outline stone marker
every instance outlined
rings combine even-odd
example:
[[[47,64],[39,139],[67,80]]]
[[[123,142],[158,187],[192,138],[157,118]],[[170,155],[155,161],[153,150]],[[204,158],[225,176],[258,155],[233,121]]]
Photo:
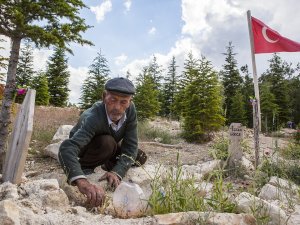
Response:
[[[239,163],[241,162],[243,154],[241,144],[242,139],[243,141],[243,128],[241,123],[231,123],[230,127],[229,128],[229,138],[230,142],[228,152],[229,150],[229,167],[234,167]]]

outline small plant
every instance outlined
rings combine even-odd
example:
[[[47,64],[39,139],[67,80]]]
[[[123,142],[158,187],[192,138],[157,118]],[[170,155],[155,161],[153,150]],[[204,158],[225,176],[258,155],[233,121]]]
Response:
[[[227,159],[229,155],[228,150],[229,144],[229,140],[223,136],[221,137],[215,141],[211,148],[209,153],[213,158],[218,159],[225,160]]]
[[[296,145],[300,145],[300,129],[298,129],[297,132],[294,133],[293,138]]]
[[[179,163],[179,155],[177,155],[177,163],[176,167],[172,167],[164,173],[164,177],[163,177],[157,173],[151,182],[152,193],[150,197],[148,202],[152,210],[152,214],[160,214],[177,212],[196,211],[205,211],[205,207],[204,200],[199,191],[195,185],[195,179],[191,176],[183,177],[182,167]]]
[[[287,159],[300,159],[300,144],[294,143],[289,143],[286,147],[282,149],[282,152],[281,152],[283,156]]]

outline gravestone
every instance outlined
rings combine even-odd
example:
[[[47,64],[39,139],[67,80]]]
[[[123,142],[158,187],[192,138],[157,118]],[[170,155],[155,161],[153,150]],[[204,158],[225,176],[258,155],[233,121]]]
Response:
[[[229,141],[230,139],[229,147],[228,152],[229,150],[229,159],[228,163],[230,168],[237,166],[237,164],[240,164],[243,155],[241,143],[243,139],[243,128],[241,123],[231,123],[230,127],[229,128]]]

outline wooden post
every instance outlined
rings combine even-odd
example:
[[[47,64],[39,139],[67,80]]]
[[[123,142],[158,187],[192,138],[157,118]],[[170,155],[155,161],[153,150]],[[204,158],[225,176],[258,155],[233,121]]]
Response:
[[[255,168],[257,168],[260,162],[259,161],[259,133],[260,129],[259,126],[258,105],[256,99],[254,99],[252,100],[253,112],[253,124],[254,138],[255,156]]]
[[[33,129],[33,120],[35,101],[35,97],[36,91],[29,89],[27,92],[24,100],[19,111],[17,119],[16,119],[12,135],[9,143],[3,170],[3,180],[4,182],[8,181],[14,184],[17,184],[21,182],[21,178],[24,168],[30,142],[31,136]]]
[[[229,128],[229,137],[230,141],[229,148],[229,159],[228,164],[230,168],[235,168],[241,161],[243,154],[241,144],[242,139],[243,141],[243,128],[241,123],[231,123],[230,127]]]

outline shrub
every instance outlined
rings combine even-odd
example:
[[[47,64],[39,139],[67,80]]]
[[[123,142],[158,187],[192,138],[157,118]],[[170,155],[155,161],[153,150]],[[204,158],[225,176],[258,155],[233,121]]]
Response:
[[[229,145],[229,140],[226,138],[222,136],[214,142],[210,149],[209,153],[213,158],[218,159],[225,160],[227,159],[229,155],[228,151]]]
[[[288,147],[283,148],[281,153],[282,153],[283,156],[287,159],[300,159],[300,144],[292,143],[290,143],[286,146]]]

